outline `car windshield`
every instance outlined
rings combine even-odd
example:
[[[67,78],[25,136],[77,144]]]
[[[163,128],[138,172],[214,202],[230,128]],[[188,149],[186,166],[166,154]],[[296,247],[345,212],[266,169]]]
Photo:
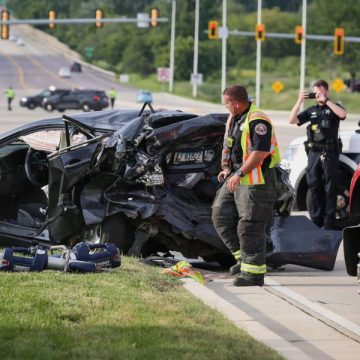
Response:
[[[46,89],[42,91],[39,95],[44,97],[48,97],[47,96],[51,95],[51,94],[50,90]]]

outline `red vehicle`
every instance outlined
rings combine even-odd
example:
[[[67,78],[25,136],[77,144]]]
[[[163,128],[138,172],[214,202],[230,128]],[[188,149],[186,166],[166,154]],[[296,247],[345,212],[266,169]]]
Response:
[[[347,271],[350,276],[357,276],[360,283],[360,221],[358,225],[348,227],[343,230],[343,234],[344,254],[346,266]],[[350,212],[351,216],[355,216],[360,218],[360,164],[357,169],[354,173],[351,181],[350,190]]]

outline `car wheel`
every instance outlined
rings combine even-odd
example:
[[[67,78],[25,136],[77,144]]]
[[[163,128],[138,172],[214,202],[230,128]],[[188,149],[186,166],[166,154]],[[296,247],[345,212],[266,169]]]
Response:
[[[358,217],[351,217],[349,212],[350,208],[350,194],[349,190],[350,188],[351,176],[343,171],[340,171],[340,182],[337,189],[337,204],[336,215],[335,213],[336,219],[334,225],[335,228],[340,230],[347,226],[350,226],[356,224],[358,220]],[[309,188],[306,195],[306,208],[309,209],[311,202],[311,194]]]
[[[36,105],[35,103],[29,103],[28,105],[28,109],[32,110],[35,109]]]
[[[127,252],[130,247],[131,243],[130,236],[131,236],[131,232],[126,223],[124,216],[119,214],[116,214],[104,219],[102,223],[94,225],[91,229],[87,230],[87,233],[85,237],[85,240],[91,243],[113,243],[118,247],[121,252]]]
[[[91,109],[90,105],[86,103],[85,102],[82,106],[82,110],[85,112],[89,112]]]
[[[45,109],[50,112],[51,112],[55,109],[54,108],[53,104],[49,103],[48,102],[45,106]]]

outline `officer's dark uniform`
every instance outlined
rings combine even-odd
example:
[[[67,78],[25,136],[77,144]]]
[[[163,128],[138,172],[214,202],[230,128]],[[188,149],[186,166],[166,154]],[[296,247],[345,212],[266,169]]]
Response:
[[[272,218],[276,180],[274,168],[268,168],[272,157],[268,156],[262,164],[262,170],[265,181],[265,185],[239,185],[234,193],[230,192],[226,186],[226,182],[241,166],[243,159],[243,151],[241,145],[241,137],[244,123],[248,110],[243,114],[237,115],[234,119],[228,131],[228,135],[224,141],[224,147],[230,147],[230,157],[229,165],[232,173],[218,191],[212,206],[212,219],[215,227],[219,235],[224,243],[233,254],[240,250],[240,238],[241,240],[241,253],[242,261],[260,265],[265,263],[266,252],[265,243],[265,226]],[[269,152],[271,147],[272,125],[267,121],[259,119],[250,121],[250,136],[253,150]],[[252,276],[252,278],[258,278],[263,281],[264,274],[259,274],[259,276]],[[228,138],[232,139],[231,144],[226,144]]]
[[[335,216],[337,197],[337,186],[339,174],[339,152],[341,152],[341,141],[338,137],[338,133],[340,118],[326,105],[321,106],[319,104],[310,107],[298,114],[298,126],[310,122],[307,128],[307,135],[308,139],[305,143],[305,148],[308,154],[307,179],[308,184],[311,194],[311,202],[309,212],[312,221],[320,227],[329,228],[333,228]]]

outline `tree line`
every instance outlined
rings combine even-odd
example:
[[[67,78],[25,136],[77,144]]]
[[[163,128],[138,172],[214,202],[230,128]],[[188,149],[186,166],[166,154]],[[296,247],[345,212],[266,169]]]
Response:
[[[78,52],[87,60],[91,61],[104,68],[119,73],[137,73],[144,77],[156,73],[156,67],[169,67],[171,0],[92,0],[77,2],[69,0],[7,0],[7,6],[18,19],[47,18],[49,8],[56,9],[59,18],[75,18],[94,17],[96,8],[103,8],[106,17],[124,17],[135,18],[138,12],[147,12],[153,7],[160,9],[160,16],[169,18],[169,23],[160,23],[157,27],[146,29],[137,28],[135,24],[106,24],[98,30],[94,25],[58,25],[53,31],[44,26],[38,27],[49,32]],[[308,0],[307,32],[311,34],[332,35],[336,27],[345,27],[345,36],[360,36],[360,28],[357,22],[360,15],[360,8],[354,0]],[[307,72],[311,75],[321,74],[325,71],[331,76],[350,77],[354,82],[357,75],[357,64],[360,59],[360,48],[358,43],[346,43],[344,56],[334,56],[331,42],[307,41]],[[198,71],[209,81],[219,81],[221,68],[221,40],[208,40],[207,31],[209,20],[218,20],[221,25],[222,13],[222,0],[200,0],[199,51]],[[193,67],[195,4],[195,0],[177,0],[175,63],[175,80],[189,80]],[[264,41],[262,45],[262,71],[285,73],[297,75],[301,47],[292,40],[271,38]],[[266,32],[294,33],[295,26],[301,24],[302,0],[263,0],[262,21],[266,26]],[[255,68],[256,42],[253,37],[229,36],[227,54],[228,79],[238,79],[241,71]],[[237,0],[227,0],[229,30],[254,31],[257,20],[257,1]],[[89,48],[94,49],[89,59]]]

